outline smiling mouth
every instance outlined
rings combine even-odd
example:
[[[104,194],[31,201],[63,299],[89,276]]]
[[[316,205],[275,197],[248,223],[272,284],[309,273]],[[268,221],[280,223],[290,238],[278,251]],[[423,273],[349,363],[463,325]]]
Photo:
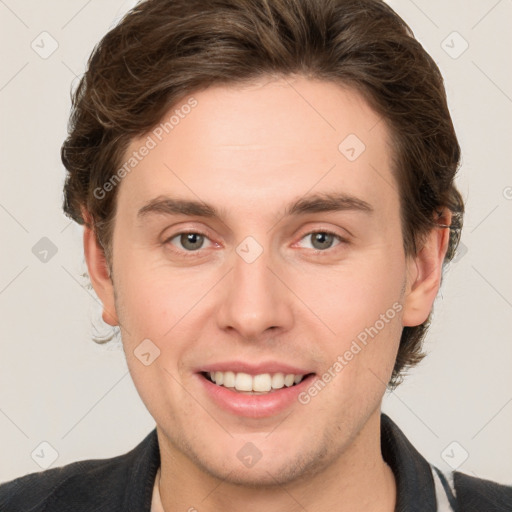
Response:
[[[255,375],[251,375],[246,373],[229,371],[223,372],[217,371],[215,372],[201,372],[201,375],[206,379],[217,386],[224,387],[234,392],[253,395],[259,395],[272,393],[282,389],[296,386],[306,378],[314,374],[300,374],[266,373]]]

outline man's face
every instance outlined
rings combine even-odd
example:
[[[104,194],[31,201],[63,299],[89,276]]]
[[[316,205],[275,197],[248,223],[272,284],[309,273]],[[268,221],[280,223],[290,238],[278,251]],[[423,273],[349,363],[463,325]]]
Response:
[[[162,129],[148,133],[156,144],[119,185],[113,244],[115,307],[129,367],[140,396],[157,423],[161,450],[214,476],[244,483],[286,482],[324,468],[349,449],[370,417],[375,417],[393,367],[401,335],[404,295],[407,291],[408,264],[403,249],[397,187],[391,168],[387,127],[358,94],[334,84],[300,78],[262,82],[248,87],[214,87],[193,95],[198,104],[190,109],[173,107],[182,114],[167,135]],[[256,396],[234,391],[208,381],[207,371],[232,371],[240,386],[280,384],[278,373],[305,375],[301,383]],[[138,212],[152,201],[165,198],[204,203],[215,209],[217,216],[147,210]],[[327,198],[345,198],[338,209],[290,208],[294,203]],[[126,158],[149,142],[146,136],[132,142]],[[157,346],[161,354],[147,366],[139,359],[141,351],[150,353],[140,359],[151,361]],[[271,375],[251,380],[236,373]],[[232,375],[221,375],[232,387]]]

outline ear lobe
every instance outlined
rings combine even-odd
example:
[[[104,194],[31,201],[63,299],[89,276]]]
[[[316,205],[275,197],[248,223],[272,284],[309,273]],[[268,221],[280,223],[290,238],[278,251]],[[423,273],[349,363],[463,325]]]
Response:
[[[86,223],[83,236],[84,254],[89,274],[93,288],[103,304],[103,310],[102,317],[105,322],[111,326],[115,326],[119,324],[115,307],[113,283],[110,274],[103,247],[99,244],[95,233],[93,229],[90,215],[82,210],[83,217]]]
[[[416,256],[411,256],[408,263],[408,274],[402,321],[403,325],[411,327],[417,326],[427,320],[440,287],[443,261],[448,248],[450,233],[451,212],[446,209],[442,218],[436,222],[440,223],[430,231]]]

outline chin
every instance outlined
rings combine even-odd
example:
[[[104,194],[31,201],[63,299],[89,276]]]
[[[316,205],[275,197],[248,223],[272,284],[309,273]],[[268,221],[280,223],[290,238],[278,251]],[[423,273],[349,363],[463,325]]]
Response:
[[[316,474],[325,469],[329,452],[328,447],[310,447],[310,451],[295,452],[291,449],[285,449],[281,446],[282,456],[276,457],[275,451],[272,446],[267,446],[258,460],[248,467],[244,466],[243,455],[251,450],[247,450],[239,455],[240,450],[232,456],[226,457],[226,450],[220,458],[221,466],[217,463],[219,459],[217,454],[212,454],[210,458],[193,456],[194,462],[207,474],[226,483],[251,488],[270,488],[277,487],[300,481],[308,480]],[[244,463],[249,465],[251,460]]]

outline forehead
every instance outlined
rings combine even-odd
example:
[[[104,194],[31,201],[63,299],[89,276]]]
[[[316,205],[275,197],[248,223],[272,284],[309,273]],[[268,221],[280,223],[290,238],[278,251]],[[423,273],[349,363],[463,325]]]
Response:
[[[387,126],[356,91],[333,83],[295,77],[260,81],[247,85],[215,86],[191,95],[175,105],[151,131],[132,142],[125,156],[127,160],[144,146],[151,147],[122,180],[118,201],[137,208],[159,195],[170,195],[198,199],[221,206],[256,207],[252,212],[277,208],[286,200],[302,196],[308,192],[341,192],[351,194],[371,203],[396,202],[397,194],[391,170],[391,154]]]

